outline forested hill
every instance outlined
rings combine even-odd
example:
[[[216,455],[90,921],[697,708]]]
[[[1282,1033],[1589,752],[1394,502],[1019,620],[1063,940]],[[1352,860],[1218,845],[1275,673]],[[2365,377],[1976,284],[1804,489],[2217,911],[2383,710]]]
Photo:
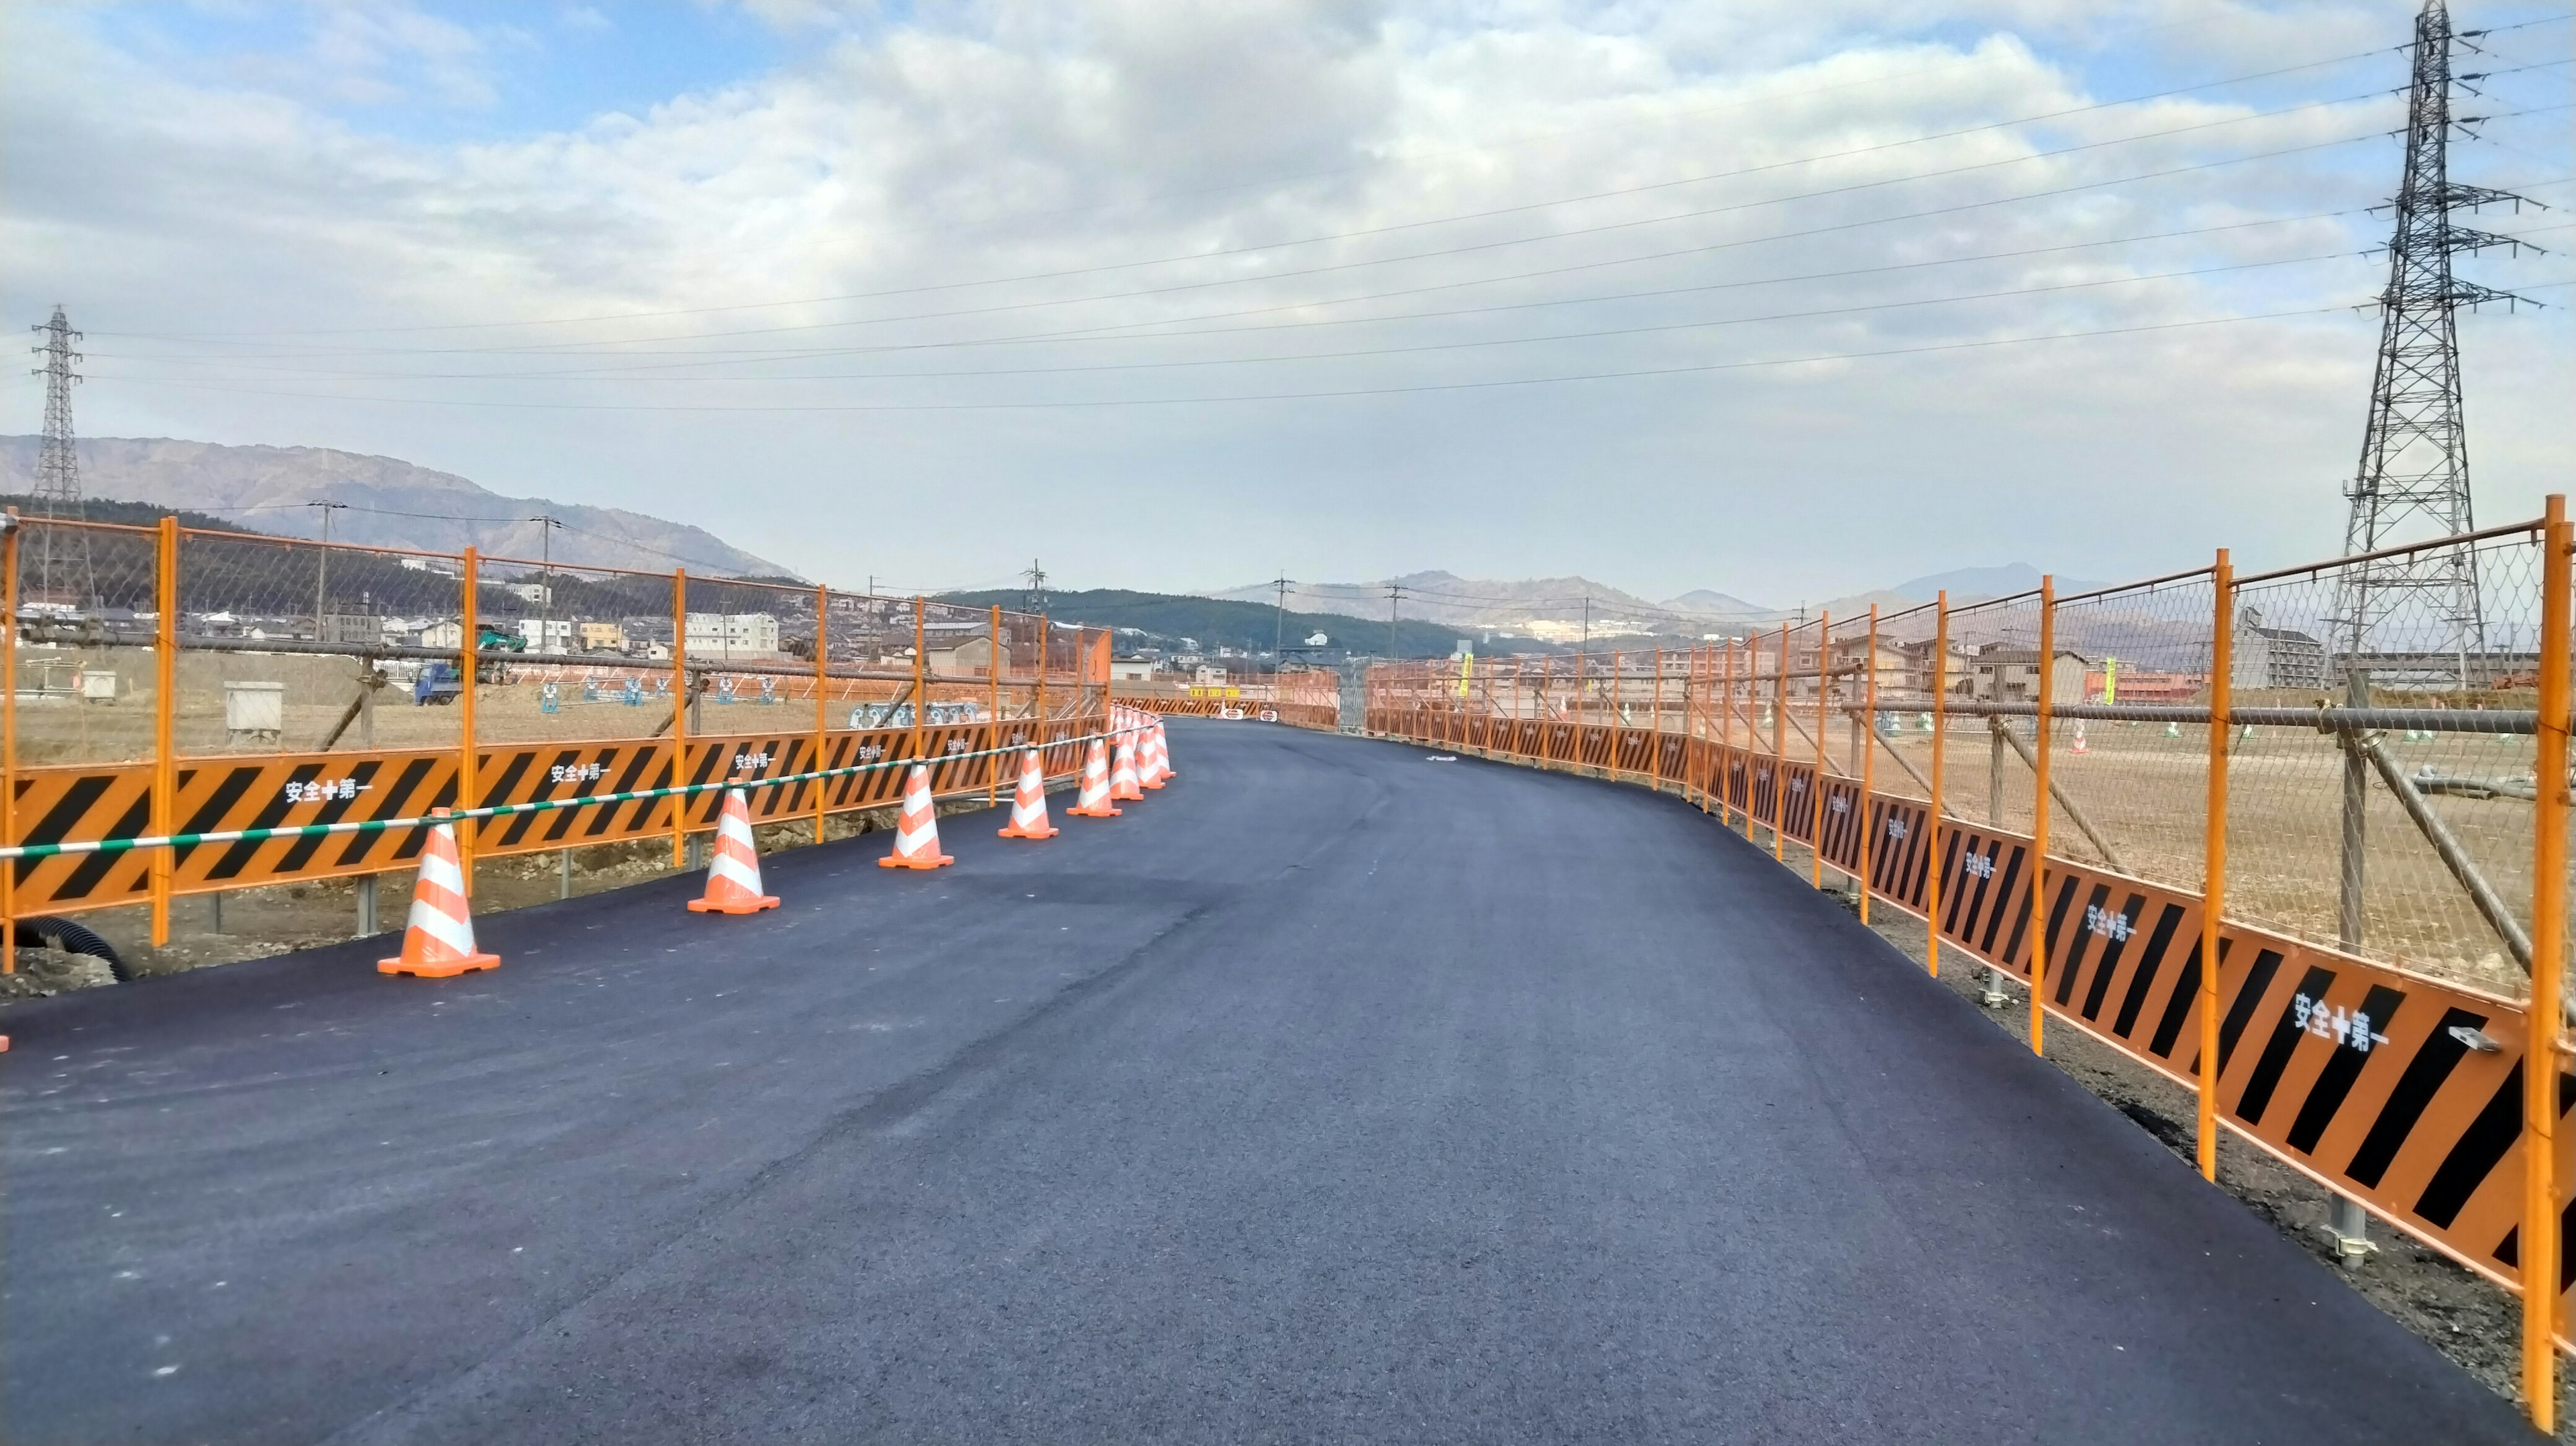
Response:
[[[1346,615],[1285,611],[1257,603],[1114,589],[1051,593],[1048,614],[1055,621],[1097,627],[1142,629],[1158,645],[1171,649],[1186,637],[1211,654],[1220,646],[1255,654],[1268,653],[1277,637],[1293,652],[1315,633],[1327,635],[1330,649],[1384,655],[1389,634],[1384,619],[1369,622]],[[1475,639],[1479,650],[1507,651],[1499,634],[1489,646],[1481,633],[1448,625],[1399,620],[1397,647],[1407,657],[1448,656],[1461,637]],[[1016,589],[942,593],[940,601],[982,606],[1023,607],[1026,595]],[[1508,650],[1535,650],[1544,646],[1534,640],[1514,638]]]

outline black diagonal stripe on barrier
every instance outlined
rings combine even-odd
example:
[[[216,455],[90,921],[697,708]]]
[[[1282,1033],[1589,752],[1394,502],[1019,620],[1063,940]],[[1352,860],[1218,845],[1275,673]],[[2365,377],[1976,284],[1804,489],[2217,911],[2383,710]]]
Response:
[[[702,757],[687,781],[692,785],[702,786],[710,782],[719,769],[726,761],[732,745],[728,744],[723,748],[704,748],[700,750]],[[710,790],[693,796],[705,801],[702,821],[712,822],[722,806],[722,791]],[[684,819],[690,800],[688,796],[672,800]]]
[[[1994,905],[1989,911],[1979,948],[1980,952],[1991,958],[1999,957],[2009,964],[2014,954],[2010,948],[2001,956],[1995,955],[1994,948],[2004,919],[2009,916],[2023,923],[2016,924],[2012,943],[2017,947],[2022,925],[2026,924],[2028,913],[2027,903],[2015,897],[2025,851],[2017,844],[1999,845],[2005,852],[2005,862],[1997,877]]]
[[[478,795],[469,800],[468,808],[490,807],[494,802],[511,799],[517,792],[520,781],[537,756],[536,749],[523,747],[510,752],[497,779],[477,768]],[[504,829],[505,843],[509,831]]]
[[[2438,1228],[2448,1229],[2474,1193],[2517,1140],[2521,1132],[2524,1061],[2517,1061],[2500,1087],[2451,1148],[2414,1205],[2415,1213]]]
[[[261,845],[258,841],[244,840],[229,844],[205,874],[209,882],[236,878],[254,860]],[[272,828],[281,823],[293,806],[282,786],[273,798],[257,806],[246,826],[250,828]],[[320,771],[319,763],[297,764],[288,771],[288,782],[300,784],[310,782]]]
[[[585,831],[588,837],[598,838],[616,828],[616,821],[622,810],[630,812],[626,831],[641,834],[654,804],[653,800],[635,800],[630,811],[614,804],[596,810]],[[655,750],[647,741],[634,744],[612,792],[627,793],[646,786],[641,776],[654,760]]]
[[[2094,934],[2089,927],[2079,926],[2071,930],[2066,927],[2068,911],[2080,881],[2069,875],[2061,886],[2058,901],[2049,923],[2048,939],[2052,945],[2065,941],[2064,960],[2052,962],[2050,966],[2055,972],[2055,1003],[2062,1009],[2069,1005],[2076,984],[2083,973],[2083,960]],[[2110,885],[2096,884],[2087,903],[2087,923],[2100,917],[2099,911],[2108,899]],[[2103,965],[2106,969],[2110,958],[2106,949]]]
[[[2411,1059],[2343,1173],[2365,1188],[2376,1188],[2437,1094],[2470,1048],[2453,1030],[2478,1031],[2487,1021],[2486,1015],[2451,1007]]]
[[[182,822],[179,832],[193,834],[216,830],[264,771],[259,765],[237,765],[227,770],[202,804]],[[185,863],[194,853],[196,845],[182,845],[173,849],[174,868]],[[181,772],[180,781],[182,787],[193,780],[196,770],[188,769]]]
[[[819,758],[809,764],[805,753],[813,746],[810,738],[800,736],[787,740],[785,771],[792,776],[820,770]],[[784,802],[779,812],[783,816],[800,816],[807,812],[807,794],[816,785],[810,781],[800,781],[788,786]]]
[[[1927,896],[1927,875],[1932,859],[1928,809],[1918,809],[1913,812],[1909,826],[1909,840],[1903,896],[1909,905],[1919,909],[1925,905]]]
[[[327,836],[316,834],[294,839],[278,860],[273,871],[281,874],[302,872],[322,846]],[[352,791],[343,796],[336,791],[324,800],[312,821],[317,824],[336,824],[358,807],[358,791]],[[348,775],[350,781],[362,790],[372,783],[379,764],[373,758],[353,764]]]
[[[2096,1020],[2125,953],[2125,945],[2143,914],[2146,900],[2143,895],[2131,893],[2115,917],[2120,921],[2117,931],[2109,936],[2094,971],[2082,1013],[2087,1020]]]
[[[2162,907],[2158,921],[2125,993],[2113,1026],[2113,1033],[2124,1039],[2130,1038],[2138,1015],[2149,996],[2173,937],[2186,911],[2181,905],[2169,903]]]
[[[435,766],[435,760],[427,757],[416,757],[406,761],[369,817],[376,822],[404,816],[402,811]],[[356,864],[385,842],[387,835],[380,833],[350,835],[336,862],[344,868]]]
[[[2009,967],[2018,967],[2029,973],[2029,960],[2023,948],[2031,922],[2033,902],[2044,902],[2045,877],[2044,860],[2032,866],[2031,877],[2021,898],[2011,898],[2012,891],[2007,889],[2006,894],[2010,904],[2008,911],[2012,926],[2000,956]],[[2027,848],[2017,845],[2014,850],[2016,863],[2027,853]]]
[[[2192,954],[2182,961],[2182,977],[2174,980],[2174,992],[2164,998],[2164,1017],[2156,1021],[2156,1038],[2145,1048],[2158,1059],[2173,1059],[2175,1045],[2182,1037],[2182,1022],[2192,1017],[2192,1001],[2200,997],[2200,937],[2192,938]],[[2228,956],[2228,937],[2218,941],[2218,961],[2225,965]],[[2195,1056],[2191,1072],[2201,1069]]]
[[[2293,999],[2284,1005],[2234,1107],[2234,1113],[2248,1125],[2260,1124],[2282,1075],[2301,1040],[2309,1036],[2309,1026],[2298,1006],[2304,999],[2311,1009],[2321,1006],[2336,977],[2334,971],[2311,965],[2303,974]]]
[[[2303,1103],[2286,1138],[2289,1147],[2310,1155],[2334,1119],[2371,1056],[2374,1041],[2370,1037],[2393,1021],[2405,997],[2399,990],[2374,983],[2367,992],[2359,1013],[2354,1018],[2354,1032],[2361,1047],[2355,1048],[2352,1040],[2340,1040]]]
[[[2252,1020],[2283,959],[2279,951],[2265,949],[2259,951],[2245,982],[2221,1022],[2218,1071],[2223,1074],[2232,1058],[2240,1038]]]
[[[1961,941],[1972,943],[1983,902],[1993,880],[1993,859],[2000,846],[1991,849],[1979,837],[1962,834],[1953,859],[1944,861],[1944,881],[1955,879],[1961,886],[1952,892],[1944,931],[1953,934]],[[1987,866],[1984,871],[1971,875],[1966,870],[1965,860],[1970,857],[1985,859]]]
[[[59,843],[113,785],[114,775],[90,774],[78,777],[67,786],[63,795],[32,826],[20,842],[31,844]],[[14,861],[16,881],[22,885],[40,860],[22,855]],[[56,897],[73,897],[58,892]]]
[[[87,896],[104,880],[114,866],[117,855],[101,852],[88,855],[55,892],[55,898],[74,899]],[[137,797],[111,827],[107,837],[135,837],[149,825],[151,799],[148,792]]]
[[[564,784],[561,771],[568,766],[578,766],[583,751],[578,747],[562,747],[555,752],[542,781],[534,782],[527,801],[542,801],[553,797],[556,789]],[[495,843],[496,847],[507,848],[519,845],[530,831],[538,826],[541,818],[568,818],[572,810],[559,810],[550,815],[532,813],[512,815]],[[532,751],[527,755],[532,765],[539,755]],[[579,785],[574,783],[574,796],[578,796]]]

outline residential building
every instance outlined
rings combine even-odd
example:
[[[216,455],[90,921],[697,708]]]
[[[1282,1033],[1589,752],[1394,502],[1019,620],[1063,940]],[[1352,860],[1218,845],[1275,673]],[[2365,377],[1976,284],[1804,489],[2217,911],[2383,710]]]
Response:
[[[1973,699],[1988,702],[2037,702],[2041,679],[2038,650],[2026,648],[1988,648],[1969,660]],[[2090,661],[2072,650],[2058,649],[2050,669],[2050,697],[2053,702],[2080,702]]]
[[[586,652],[621,652],[628,646],[625,630],[619,623],[583,621],[575,624],[575,635],[579,648]]]
[[[2265,626],[2260,609],[2248,608],[2241,613],[2235,632],[2231,687],[2239,689],[2315,690],[2328,687],[2328,667],[2325,645],[2317,638],[2300,630]]]
[[[1964,695],[1974,690],[1969,655],[1956,643],[1952,644],[1937,666],[1934,661],[1935,639],[1927,638],[1895,645],[1901,660],[1900,677],[1893,687],[1906,695],[1928,699],[1936,691],[1945,691],[1954,696]],[[1881,683],[1883,690],[1891,687],[1883,669]]]
[[[774,616],[762,613],[722,614],[690,612],[686,616],[685,648],[692,658],[771,659],[781,656],[779,623]]]
[[[1110,664],[1110,681],[1115,682],[1144,682],[1153,680],[1157,670],[1157,660],[1136,656],[1112,657]]]
[[[570,620],[557,619],[522,618],[516,622],[516,633],[526,641],[527,650],[539,653],[563,653],[571,651],[575,625]]]

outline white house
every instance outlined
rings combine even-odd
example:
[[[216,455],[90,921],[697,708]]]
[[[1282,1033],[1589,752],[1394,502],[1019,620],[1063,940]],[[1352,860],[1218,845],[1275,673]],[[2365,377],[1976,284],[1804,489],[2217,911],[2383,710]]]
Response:
[[[721,614],[692,612],[686,615],[685,648],[692,658],[774,658],[781,655],[779,622],[769,614]]]

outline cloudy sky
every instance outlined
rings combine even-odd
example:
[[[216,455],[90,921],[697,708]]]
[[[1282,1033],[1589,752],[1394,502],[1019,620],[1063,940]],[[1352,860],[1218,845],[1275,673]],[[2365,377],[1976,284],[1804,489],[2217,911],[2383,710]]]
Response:
[[[510,492],[637,508],[696,523],[819,578],[930,587],[1000,585],[1038,556],[1059,586],[1214,587],[1266,578],[1365,579],[1435,567],[1486,578],[1580,573],[1653,597],[1706,587],[1784,605],[1959,566],[2026,560],[2083,578],[2131,577],[2199,564],[2221,543],[2252,565],[2334,553],[2369,382],[2386,195],[2395,187],[2411,4],[2043,0],[1421,0],[662,4],[0,4],[0,304],[27,323],[59,300],[89,335],[84,433],[333,447],[398,456]],[[2551,304],[2462,320],[2480,518],[2524,516],[2575,478],[2570,25],[2565,1],[2472,0],[2482,138],[2457,143],[2454,176],[2527,192],[2559,209],[2482,218],[2552,253],[2476,257],[2462,272]],[[0,384],[0,431],[37,430],[41,388],[21,375]]]

